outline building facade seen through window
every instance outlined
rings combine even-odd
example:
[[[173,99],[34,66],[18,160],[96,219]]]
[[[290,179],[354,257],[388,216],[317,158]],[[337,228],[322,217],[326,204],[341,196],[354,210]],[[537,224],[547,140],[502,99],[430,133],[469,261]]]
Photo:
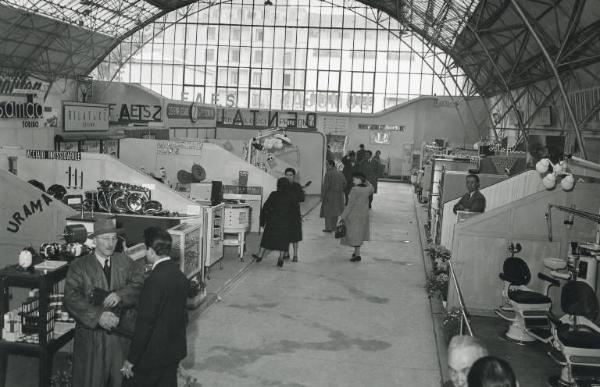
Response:
[[[210,5],[199,2],[170,13],[124,40],[92,74],[97,79],[138,83],[172,99],[195,100],[229,107],[359,113],[374,113],[422,95],[459,95],[466,81],[464,74],[442,50],[423,42],[418,35],[404,28],[397,20],[357,1],[342,1],[277,0],[273,6],[265,6],[262,1],[234,0]]]

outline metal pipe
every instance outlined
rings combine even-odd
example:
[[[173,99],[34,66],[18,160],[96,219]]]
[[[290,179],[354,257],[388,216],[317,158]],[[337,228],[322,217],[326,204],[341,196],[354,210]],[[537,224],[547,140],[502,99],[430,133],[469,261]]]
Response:
[[[585,160],[587,158],[587,154],[579,127],[570,103],[569,103],[565,89],[555,64],[530,22],[516,0],[510,0],[513,6],[521,18],[536,41],[548,63],[552,71],[560,89],[564,102],[567,111],[570,119],[572,121],[579,145],[581,154]]]
[[[448,261],[450,272],[455,289],[457,293],[459,303],[459,307],[461,314],[470,336],[474,336],[473,332],[466,313],[466,308],[464,304],[464,300],[458,284],[451,260]]]
[[[576,157],[577,156],[572,156],[571,160],[582,166],[596,171],[600,171],[600,164]]]

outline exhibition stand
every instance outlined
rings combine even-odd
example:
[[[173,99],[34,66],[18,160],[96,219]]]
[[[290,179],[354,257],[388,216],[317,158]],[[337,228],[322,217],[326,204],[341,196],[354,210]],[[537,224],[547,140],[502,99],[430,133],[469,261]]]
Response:
[[[539,176],[538,172],[529,170],[483,188],[480,191],[486,199],[486,212],[518,200],[538,192],[546,190],[545,189]],[[452,245],[453,231],[457,220],[457,216],[453,211],[453,207],[460,199],[460,197],[444,202],[442,212],[443,223],[441,223],[440,232],[439,243],[448,248]]]
[[[122,153],[120,160],[129,165],[132,170],[158,171],[162,168],[166,175],[166,184],[181,192],[177,193],[183,197],[187,196],[202,202],[210,199],[210,195],[204,198],[191,195],[189,188],[180,182],[179,171],[190,171],[195,164],[201,166],[205,174],[203,182],[219,181],[223,186],[223,199],[245,202],[247,199],[252,208],[251,215],[250,232],[259,232],[259,223],[260,209],[262,205],[262,196],[276,190],[276,178],[268,173],[248,163],[241,158],[225,149],[221,146],[214,143],[133,139],[123,139],[121,145],[131,151]],[[246,195],[251,193],[252,197],[234,197],[231,195]],[[240,187],[239,189],[227,187]]]
[[[542,281],[535,276],[539,272],[544,272],[544,258],[564,258],[568,255],[570,242],[586,243],[593,242],[596,238],[597,226],[580,219],[574,219],[568,214],[554,213],[549,228],[546,218],[549,204],[558,205],[565,207],[575,207],[579,210],[596,213],[600,207],[600,184],[578,183],[570,193],[560,189],[540,191],[490,210],[456,224],[451,249],[451,257],[457,278],[460,284],[467,309],[473,314],[491,315],[493,310],[502,302],[502,281],[497,277],[502,271],[504,261],[508,254],[507,247],[512,243],[519,243],[522,247],[519,257],[527,263],[532,274],[531,281],[528,286],[539,291],[543,288]],[[452,291],[448,294],[448,309],[457,306],[458,301]],[[551,291],[549,295],[556,307],[560,305],[559,290]],[[549,229],[552,233],[549,238]],[[535,179],[541,180],[537,175]]]

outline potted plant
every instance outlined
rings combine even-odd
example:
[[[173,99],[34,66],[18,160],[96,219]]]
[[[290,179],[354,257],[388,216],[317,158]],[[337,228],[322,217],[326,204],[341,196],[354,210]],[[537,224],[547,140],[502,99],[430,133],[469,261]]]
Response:
[[[425,249],[425,250],[429,255],[432,260],[440,259],[445,261],[449,260],[451,256],[451,252],[447,248],[442,245],[432,243],[428,245]]]
[[[462,315],[459,308],[453,308],[446,311],[443,318],[442,322],[442,326],[445,338],[448,344],[450,340],[454,335],[461,334],[461,323]]]
[[[441,296],[443,301],[447,301],[449,279],[448,274],[442,272],[438,274],[434,269],[428,277],[427,275],[426,289],[429,298],[439,295]]]

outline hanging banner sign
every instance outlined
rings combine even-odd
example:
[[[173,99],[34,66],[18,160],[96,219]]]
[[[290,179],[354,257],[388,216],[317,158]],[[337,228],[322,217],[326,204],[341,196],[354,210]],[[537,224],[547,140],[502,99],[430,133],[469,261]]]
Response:
[[[18,119],[19,118],[29,119],[42,118],[43,116],[43,107],[40,103],[26,102],[4,101],[0,103],[0,118],[10,119],[14,118]]]
[[[248,129],[263,129],[271,127],[279,127],[293,129],[304,129],[312,131],[316,131],[317,121],[317,117],[316,113],[309,113],[290,111],[278,111],[256,110],[221,108],[217,116],[217,127]]]
[[[196,102],[179,102],[165,101],[165,108],[167,120],[167,124],[169,127],[184,128],[215,128],[216,124],[216,107],[212,105],[201,104]]]
[[[123,103],[121,104],[109,103],[109,119],[111,123],[118,123],[122,124],[135,123],[139,123],[162,122],[162,105],[134,104]]]
[[[64,114],[64,131],[107,131],[109,128],[109,109],[108,105],[92,104],[72,102],[66,102],[63,104]]]
[[[81,159],[81,152],[69,151],[60,151],[38,150],[26,150],[26,157],[33,159],[50,159],[57,160],[80,161]]]
[[[36,95],[45,93],[48,89],[49,83],[38,80],[25,74],[0,71],[0,94],[9,94],[7,95],[21,94]]]

